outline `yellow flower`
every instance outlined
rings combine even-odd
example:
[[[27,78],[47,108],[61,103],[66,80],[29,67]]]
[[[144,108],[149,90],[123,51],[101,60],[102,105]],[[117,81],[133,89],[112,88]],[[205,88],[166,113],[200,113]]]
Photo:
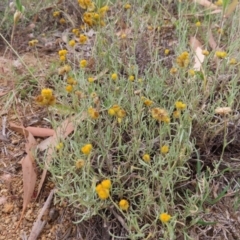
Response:
[[[46,88],[45,88],[41,90],[41,95],[43,98],[50,99],[51,98],[53,94],[52,93],[52,89]]]
[[[155,28],[154,27],[150,25],[146,28],[150,31],[151,31]]]
[[[196,28],[197,27],[200,27],[201,26],[201,22],[199,21],[195,23]]]
[[[91,98],[96,98],[97,97],[97,93],[95,92],[93,92],[90,94]]]
[[[92,144],[88,144],[84,145],[81,149],[82,153],[86,155],[89,155],[92,149]]]
[[[160,150],[162,154],[167,154],[169,151],[169,147],[167,145],[163,145]]]
[[[175,74],[176,74],[178,70],[176,69],[178,68],[174,68],[174,67],[170,69],[170,74],[174,75]]]
[[[112,81],[113,80],[117,80],[118,76],[116,73],[113,73],[111,76]]]
[[[71,71],[71,66],[69,65],[64,65],[64,66],[58,69],[58,74],[61,75],[65,75],[63,74],[67,73]]]
[[[210,55],[209,54],[209,51],[207,50],[202,50],[202,54],[206,56]]]
[[[164,223],[166,223],[170,221],[171,217],[169,214],[165,213],[161,213],[159,217],[160,220]]]
[[[59,20],[60,24],[65,24],[66,22],[67,21],[63,18],[62,18]]]
[[[223,0],[219,0],[215,2],[215,5],[220,6],[224,5],[223,4]]]
[[[109,196],[109,191],[111,187],[111,180],[107,179],[103,180],[100,184],[97,185],[95,189],[97,193],[99,198],[103,200],[108,198]]]
[[[102,187],[106,189],[110,189],[111,187],[111,180],[110,179],[106,179],[101,182]]]
[[[131,5],[127,3],[127,4],[124,5],[124,7],[126,10],[131,8]]]
[[[41,95],[37,96],[36,99],[35,99],[38,104],[43,105],[51,105],[55,104],[55,96],[53,94],[51,89],[47,88],[43,89],[42,88]]]
[[[123,33],[122,35],[121,33],[121,37],[120,35],[121,39],[126,39],[127,35]]]
[[[110,116],[114,116],[116,114],[114,109],[113,108],[109,108],[111,109],[108,109],[108,113]]]
[[[153,104],[153,100],[152,102],[151,100],[144,97],[141,97],[141,98],[143,102],[146,106],[151,106]]]
[[[152,110],[151,108],[151,113],[153,118],[159,121],[164,121],[162,122],[169,123],[170,121],[170,120],[168,116],[168,114],[166,110],[161,108],[153,108]]]
[[[72,33],[76,35],[74,36],[78,36],[79,34],[79,29],[75,28],[73,30],[72,28]]]
[[[112,116],[116,115],[119,110],[121,109],[119,105],[114,105],[108,110],[108,114]]]
[[[89,77],[88,80],[89,83],[93,83],[94,82],[94,78],[93,77]]]
[[[60,49],[58,53],[59,55],[60,56],[66,56],[66,55],[68,51],[65,49],[61,50]]]
[[[67,83],[71,85],[76,85],[77,84],[76,80],[72,77],[68,77],[67,79]]]
[[[73,90],[73,86],[71,85],[67,85],[65,88],[65,90],[69,93],[71,93]]]
[[[235,58],[231,58],[229,62],[230,65],[236,65],[237,64],[237,60]]]
[[[177,110],[173,112],[173,117],[175,118],[179,118],[181,114],[181,111]]]
[[[78,169],[82,168],[85,164],[85,161],[82,159],[80,159],[75,162],[75,167]]]
[[[219,58],[222,59],[226,57],[227,55],[228,54],[224,51],[216,51],[215,55]]]
[[[89,11],[94,11],[95,7],[94,2],[93,4],[91,0],[78,0],[79,6],[83,9],[85,9]]]
[[[122,119],[123,118],[126,116],[126,111],[122,109],[118,110],[116,113],[117,117]]]
[[[89,109],[88,107],[88,112],[89,116],[93,119],[97,119],[99,116],[99,112],[94,108],[90,107]]]
[[[82,34],[80,34],[79,41],[80,44],[85,44],[87,42],[88,38],[86,35]]]
[[[83,19],[84,23],[85,23],[90,26],[93,26],[94,25],[94,21],[92,13],[86,12],[83,14]]]
[[[185,109],[187,105],[180,101],[176,101],[178,102],[175,102],[175,106],[177,110],[184,110]]]
[[[38,40],[36,39],[29,41],[29,46],[33,47],[34,45],[35,47],[38,42]]]
[[[148,154],[144,154],[142,157],[143,160],[147,162],[151,161],[150,160],[150,155]]]
[[[109,196],[109,190],[104,188],[102,188],[98,190],[97,193],[99,198],[103,200],[107,199]]]
[[[169,55],[170,51],[169,49],[165,49],[164,53],[166,56]]]
[[[104,17],[106,13],[109,9],[109,5],[108,7],[107,5],[99,9],[99,11],[98,11],[100,15],[100,17]]]
[[[193,69],[189,69],[191,70],[188,70],[188,74],[191,76],[195,76],[195,71]]]
[[[53,17],[59,17],[60,16],[60,12],[59,11],[55,11],[54,13],[53,11]]]
[[[84,59],[80,61],[80,66],[81,68],[85,68],[87,65],[87,60]]]
[[[66,56],[60,56],[60,61],[62,62],[66,61]]]
[[[128,79],[131,81],[134,81],[135,77],[132,75],[130,75]]]
[[[74,47],[76,43],[75,40],[70,40],[68,44],[70,45],[68,46]]]
[[[187,52],[183,52],[182,54],[177,57],[176,61],[180,68],[181,67],[187,67],[189,63],[189,53]]]
[[[56,145],[56,149],[59,150],[63,149],[64,145],[61,141],[60,143]]]
[[[127,200],[123,199],[119,201],[119,205],[120,209],[125,210],[125,211],[128,210],[129,206],[129,202]]]

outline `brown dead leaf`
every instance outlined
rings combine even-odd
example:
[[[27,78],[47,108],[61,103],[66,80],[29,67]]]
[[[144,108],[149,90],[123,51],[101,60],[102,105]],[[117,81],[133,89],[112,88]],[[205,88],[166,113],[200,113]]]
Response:
[[[19,133],[22,134],[27,137],[29,131],[33,136],[42,137],[46,137],[53,136],[55,132],[53,129],[44,128],[34,127],[28,127],[24,128],[23,126],[16,125],[15,123],[11,122],[9,124],[9,128],[14,131]]]
[[[9,128],[13,131],[17,132],[23,135],[27,138],[28,136],[28,131],[22,126],[16,125],[15,123],[11,122],[9,124]]]
[[[209,9],[218,9],[218,6],[217,6],[209,1],[207,0],[194,0],[194,2],[199,4],[203,6],[208,8]]]
[[[202,53],[202,46],[200,42],[195,38],[197,37],[190,37],[190,45],[195,52],[194,60],[194,64],[193,69],[197,71],[200,71],[201,67],[205,57]]]
[[[52,154],[54,150],[54,148],[57,144],[59,138],[64,139],[71,133],[73,132],[74,128],[73,119],[68,118],[58,127],[55,133],[52,137],[49,138],[49,140],[45,146],[46,147],[48,143],[48,148],[46,156],[45,165],[41,178],[38,188],[37,196],[37,198],[40,192],[46,176],[49,164],[51,162],[52,158]],[[82,118],[83,120],[83,117]]]
[[[229,17],[234,11],[236,8],[239,2],[238,0],[233,0],[229,5],[227,8],[227,9],[224,15],[225,18]]]
[[[209,38],[208,41],[210,46],[214,51],[217,47],[217,44],[213,36],[211,29],[211,28],[210,26],[208,33]]]
[[[31,200],[34,190],[36,183],[37,176],[35,170],[35,162],[32,151],[34,150],[37,144],[36,140],[34,138],[30,132],[26,131],[28,136],[27,141],[25,145],[25,150],[27,154],[20,162],[22,166],[23,176],[23,206],[21,216],[19,221],[17,227],[18,228],[21,222],[28,204]]]
[[[33,136],[42,137],[46,137],[53,136],[55,132],[53,129],[46,128],[32,127],[26,127],[25,129],[30,132]]]

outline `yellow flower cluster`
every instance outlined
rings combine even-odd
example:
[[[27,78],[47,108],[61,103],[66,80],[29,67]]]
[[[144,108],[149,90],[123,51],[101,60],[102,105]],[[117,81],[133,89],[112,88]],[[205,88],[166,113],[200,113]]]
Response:
[[[176,101],[178,102],[175,102],[175,106],[177,110],[182,110],[186,109],[186,106],[188,106],[184,103],[180,101]]]
[[[141,97],[142,102],[143,100],[144,105],[149,106],[151,106],[153,103],[153,101],[145,97]]]
[[[163,145],[160,150],[162,154],[167,154],[169,151],[169,146],[165,145]]]
[[[78,159],[75,164],[75,167],[78,169],[82,168],[85,164],[85,161],[82,159]]]
[[[88,144],[84,145],[81,149],[82,153],[86,155],[89,155],[91,153],[93,146],[92,148],[92,144]]]
[[[60,142],[56,145],[56,149],[59,150],[63,149],[64,145],[62,142]]]
[[[29,46],[33,47],[34,45],[35,47],[38,42],[38,40],[36,39],[29,41]]]
[[[94,108],[90,107],[89,109],[88,107],[88,115],[93,119],[97,119],[99,116],[99,112]]]
[[[64,75],[65,73],[69,73],[71,70],[71,66],[69,65],[66,65],[62,66],[62,67],[58,69],[58,74],[60,75]]]
[[[82,34],[80,34],[79,39],[79,43],[81,44],[85,44],[87,42],[88,38],[86,35]]]
[[[74,47],[76,43],[75,40],[71,39],[73,40],[70,40],[68,44],[70,45],[68,46]]]
[[[177,57],[176,61],[180,68],[181,67],[187,67],[189,63],[189,53],[187,52],[183,52],[182,54]]]
[[[118,120],[118,121],[120,124],[122,120],[126,115],[126,111],[123,109],[118,105],[114,105],[108,110],[108,114],[111,116],[116,116]]]
[[[184,103],[180,101],[176,101],[178,102],[175,102],[175,105],[176,111],[173,112],[173,117],[175,118],[179,118],[181,114],[181,111],[186,109],[187,105]]]
[[[97,185],[95,189],[97,193],[99,198],[103,200],[107,199],[108,198],[110,194],[109,193],[111,186],[111,180],[107,179],[103,180],[100,184]]]
[[[166,223],[170,221],[171,217],[172,216],[167,213],[161,213],[159,217],[160,221],[163,221],[161,222]]]
[[[210,55],[209,54],[209,51],[205,49],[206,50],[202,50],[202,54],[206,56]]]
[[[59,55],[60,61],[64,62],[65,60],[66,62],[66,56],[68,51],[65,49],[61,50],[60,49],[58,53]]]
[[[76,37],[78,37],[80,32],[79,33],[79,29],[75,28],[74,29],[73,27],[72,32]]]
[[[60,16],[60,12],[58,11],[54,11],[53,13],[53,17],[59,17]]]
[[[115,79],[116,81],[118,77],[117,73],[113,73],[111,76],[111,79],[115,81]]]
[[[88,61],[84,59],[80,61],[80,66],[81,68],[85,68],[86,67],[88,62],[86,62]]]
[[[151,109],[151,111],[152,117],[160,122],[163,121],[161,122],[169,123],[170,121],[170,119],[166,110],[161,108],[155,108]]]
[[[89,26],[91,27],[95,25],[99,25],[104,26],[105,24],[103,19],[104,19],[106,13],[109,9],[109,7],[107,6],[105,6],[101,8],[96,12],[92,12],[93,10],[89,12],[89,11],[84,13],[83,15],[83,19],[84,23],[85,23]]]
[[[131,75],[128,77],[129,81],[133,82],[135,79],[134,75]]]
[[[224,51],[216,51],[215,55],[219,58],[222,59],[224,59],[227,55],[228,54]]]
[[[142,159],[146,162],[150,162],[150,155],[145,153],[142,157]]]
[[[37,96],[35,100],[36,100],[37,103],[44,106],[53,105],[55,102],[55,96],[53,94],[52,89],[46,88],[44,88],[43,90],[42,88],[41,95]]]
[[[129,203],[126,199],[122,199],[119,201],[119,205],[120,209],[127,211],[129,207]]]
[[[87,10],[88,11],[94,11],[95,9],[95,4],[90,0],[78,0],[79,6],[83,9]]]

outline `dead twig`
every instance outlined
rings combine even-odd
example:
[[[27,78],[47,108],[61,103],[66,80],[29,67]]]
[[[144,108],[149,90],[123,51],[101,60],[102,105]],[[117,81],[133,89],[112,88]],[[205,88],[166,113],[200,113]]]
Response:
[[[34,224],[29,237],[28,240],[36,240],[43,229],[47,221],[46,219],[42,220],[42,218],[43,216],[50,207],[51,201],[56,190],[57,189],[52,189],[43,207],[40,212],[36,221]]]

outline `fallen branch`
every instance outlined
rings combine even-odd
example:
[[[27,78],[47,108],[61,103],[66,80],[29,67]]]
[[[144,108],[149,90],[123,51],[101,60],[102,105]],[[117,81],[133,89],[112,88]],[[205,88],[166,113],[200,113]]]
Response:
[[[50,207],[51,202],[54,194],[56,190],[57,189],[52,189],[44,205],[39,214],[37,219],[34,223],[29,237],[28,240],[36,240],[43,229],[45,225],[47,222],[47,220],[43,218],[43,216]],[[45,220],[42,220],[43,219]]]

